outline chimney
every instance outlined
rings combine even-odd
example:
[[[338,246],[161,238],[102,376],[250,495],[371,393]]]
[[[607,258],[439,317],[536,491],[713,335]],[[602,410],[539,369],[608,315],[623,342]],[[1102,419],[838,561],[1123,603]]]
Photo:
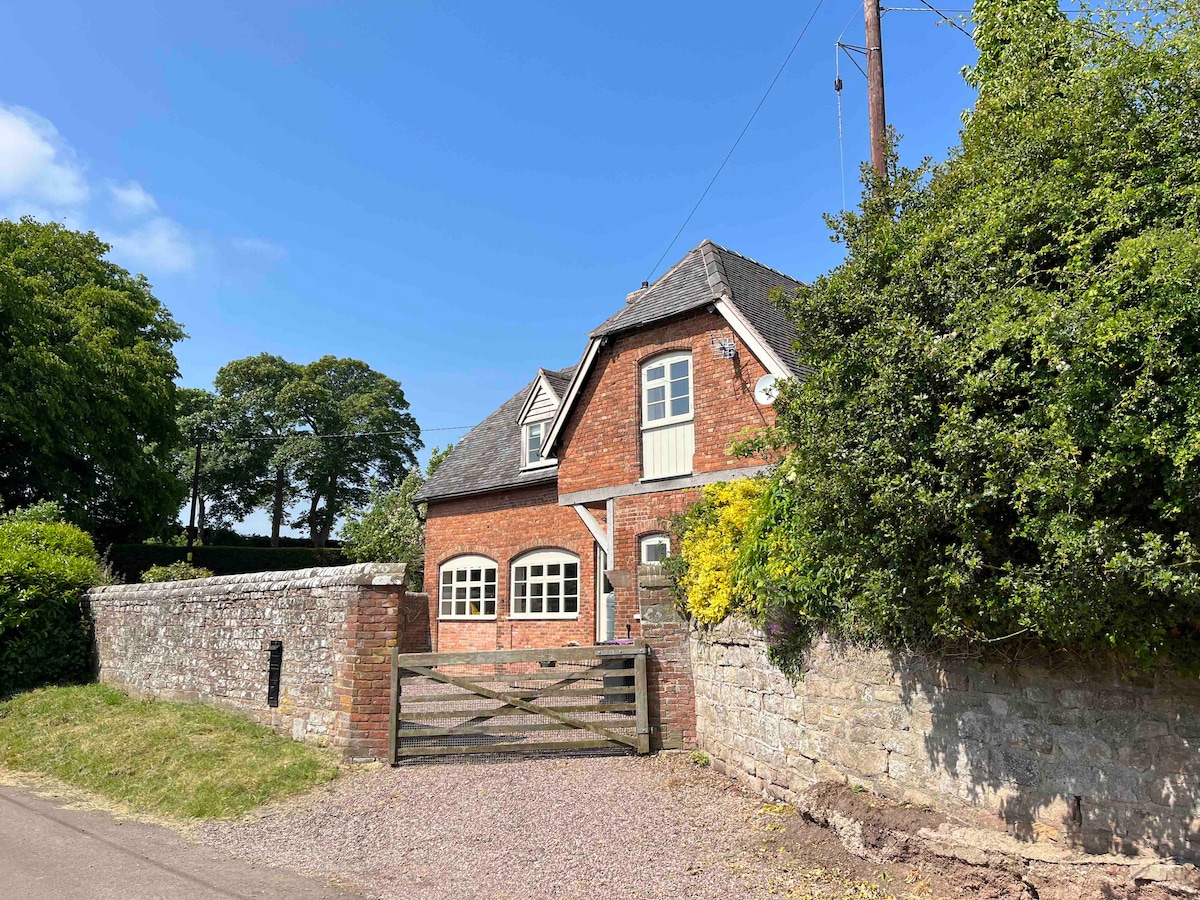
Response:
[[[631,303],[644,292],[649,288],[649,281],[643,281],[640,288],[633,292],[627,294],[626,301],[627,304]]]

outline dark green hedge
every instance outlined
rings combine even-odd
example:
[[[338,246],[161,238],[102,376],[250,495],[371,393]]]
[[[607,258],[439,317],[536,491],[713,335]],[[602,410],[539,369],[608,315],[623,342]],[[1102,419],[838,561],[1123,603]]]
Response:
[[[91,671],[91,624],[84,608],[84,591],[97,579],[96,554],[90,537],[74,526],[54,520],[61,513],[55,505],[45,505],[0,516],[0,699],[15,691],[50,683],[86,681]]]
[[[342,565],[347,562],[338,548],[289,547],[271,548],[240,546],[199,546],[193,550],[193,564],[210,570],[216,575],[238,574],[262,571],[276,571]],[[185,560],[187,551],[185,547],[141,544],[116,544],[109,548],[108,559],[114,571],[125,581],[131,583],[139,581],[143,572],[155,565],[167,565]]]

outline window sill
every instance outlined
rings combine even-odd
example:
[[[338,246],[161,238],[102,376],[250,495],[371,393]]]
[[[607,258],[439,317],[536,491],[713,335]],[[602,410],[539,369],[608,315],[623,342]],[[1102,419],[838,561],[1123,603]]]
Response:
[[[558,464],[558,459],[548,459],[534,464],[524,465],[521,467],[521,471],[534,471],[556,467]]]
[[[497,615],[438,615],[438,621],[465,622],[493,622],[497,620]]]
[[[694,471],[690,471],[671,475],[654,477],[654,478],[640,478],[638,484],[651,483],[657,483],[671,481],[677,479],[681,479],[688,478],[694,475]]]
[[[580,613],[568,613],[566,614],[510,614],[509,619],[515,621],[565,621],[578,620]]]
[[[640,429],[644,432],[648,432],[679,425],[694,423],[694,416],[687,416],[689,417],[675,419],[666,421],[661,420],[657,420],[653,422],[643,422]]]

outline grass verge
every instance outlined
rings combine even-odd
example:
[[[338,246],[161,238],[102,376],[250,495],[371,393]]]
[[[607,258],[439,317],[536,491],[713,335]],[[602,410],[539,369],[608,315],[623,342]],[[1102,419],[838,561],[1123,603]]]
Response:
[[[201,705],[135,700],[114,687],[95,685],[44,688],[17,695],[0,704],[0,765],[12,770],[46,774],[144,813],[190,818],[234,818],[269,800],[281,798],[332,780],[338,770],[328,753],[289,740],[240,716]]]

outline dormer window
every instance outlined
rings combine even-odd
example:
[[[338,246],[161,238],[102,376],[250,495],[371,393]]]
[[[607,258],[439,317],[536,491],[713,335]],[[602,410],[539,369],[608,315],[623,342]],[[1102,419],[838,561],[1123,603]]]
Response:
[[[549,422],[542,421],[529,423],[524,426],[523,457],[522,467],[528,467],[535,466],[545,461],[541,453],[541,445]]]

